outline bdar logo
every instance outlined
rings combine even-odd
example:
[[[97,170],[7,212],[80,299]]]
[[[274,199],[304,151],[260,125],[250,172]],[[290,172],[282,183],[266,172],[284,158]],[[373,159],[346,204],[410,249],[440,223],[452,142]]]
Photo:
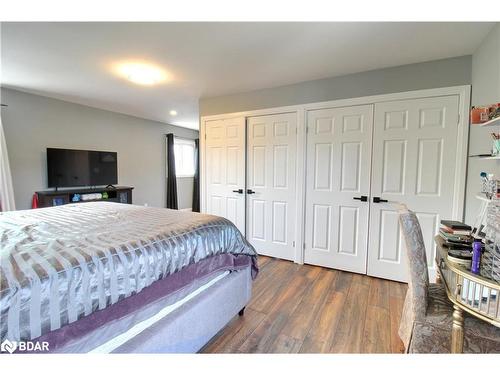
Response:
[[[8,340],[5,340],[0,346],[0,351],[3,352],[8,352],[12,354],[17,348],[17,342],[12,342]]]

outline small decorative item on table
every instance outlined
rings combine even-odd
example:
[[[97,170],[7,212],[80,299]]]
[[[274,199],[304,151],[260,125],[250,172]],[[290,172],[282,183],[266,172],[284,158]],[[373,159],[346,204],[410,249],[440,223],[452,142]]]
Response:
[[[56,197],[52,199],[53,206],[58,206],[63,205],[65,204],[64,200],[65,199],[60,197]]]
[[[81,195],[81,199],[84,201],[94,200],[98,200],[102,199],[102,193],[91,193],[89,194],[83,194]]]
[[[471,110],[470,119],[471,123],[474,124],[480,124],[488,121],[488,108],[486,107],[475,107],[473,106]]]
[[[495,175],[485,172],[480,173],[481,182],[482,188],[481,186],[481,191],[488,199],[492,199],[494,197],[500,198],[500,180],[495,178]]]
[[[489,113],[488,117],[490,121],[491,120],[495,118],[500,117],[500,103],[497,103],[490,106],[489,107]]]
[[[495,103],[490,105],[478,106],[473,106],[470,113],[470,118],[471,124],[481,124],[487,122],[496,118],[500,116],[500,103]]]
[[[500,198],[497,194],[493,194],[492,198],[488,205],[485,230],[485,250],[483,256],[481,271],[481,275],[494,280],[500,283]]]
[[[500,155],[500,133],[491,133],[492,138],[493,140],[492,155],[495,156]]]
[[[468,269],[471,267],[472,255],[470,251],[466,250],[448,249],[447,255],[447,259],[450,261],[463,266]]]

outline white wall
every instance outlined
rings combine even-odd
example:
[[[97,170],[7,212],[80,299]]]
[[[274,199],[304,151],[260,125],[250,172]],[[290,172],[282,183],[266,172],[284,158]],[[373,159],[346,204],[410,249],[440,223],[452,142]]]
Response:
[[[475,52],[472,58],[472,96],[471,101],[473,106],[477,106],[500,102],[500,24],[497,24]],[[482,160],[475,158],[469,158],[468,171],[466,206],[466,222],[470,223],[473,222],[478,209],[479,202],[474,196],[481,190],[479,175],[481,171],[495,173],[500,179],[500,161],[496,160]],[[471,125],[469,141],[469,155],[482,154],[491,152],[492,141],[489,134],[493,131],[500,132],[500,125],[497,129],[487,128],[482,128]]]
[[[166,197],[166,189],[165,134],[172,132],[181,137],[192,139],[198,138],[198,131],[183,128],[63,101],[19,91],[1,88],[1,99],[8,107],[2,107],[1,114],[6,137],[15,195],[17,210],[30,208],[32,195],[36,190],[47,190],[46,147],[52,147],[116,151],[118,155],[118,184],[123,185],[134,186],[133,197],[133,204],[165,207]],[[178,179],[179,208],[191,208],[193,182],[192,178]]]

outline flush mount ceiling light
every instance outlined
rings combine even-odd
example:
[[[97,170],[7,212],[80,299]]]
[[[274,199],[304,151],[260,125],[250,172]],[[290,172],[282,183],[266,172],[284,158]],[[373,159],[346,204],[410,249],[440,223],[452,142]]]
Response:
[[[170,110],[169,114],[172,116],[176,116],[177,115],[177,111],[175,110]]]
[[[165,71],[157,66],[149,63],[143,62],[123,62],[118,64],[117,64],[115,69],[118,74],[132,82],[137,84],[144,85],[153,85],[161,83],[167,79],[167,75]]]

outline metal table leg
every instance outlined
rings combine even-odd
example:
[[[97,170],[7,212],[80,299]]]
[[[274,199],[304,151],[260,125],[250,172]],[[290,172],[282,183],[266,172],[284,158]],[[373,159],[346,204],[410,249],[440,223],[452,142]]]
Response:
[[[464,318],[462,309],[458,305],[454,305],[453,319],[452,332],[451,353],[463,353],[464,328]]]

